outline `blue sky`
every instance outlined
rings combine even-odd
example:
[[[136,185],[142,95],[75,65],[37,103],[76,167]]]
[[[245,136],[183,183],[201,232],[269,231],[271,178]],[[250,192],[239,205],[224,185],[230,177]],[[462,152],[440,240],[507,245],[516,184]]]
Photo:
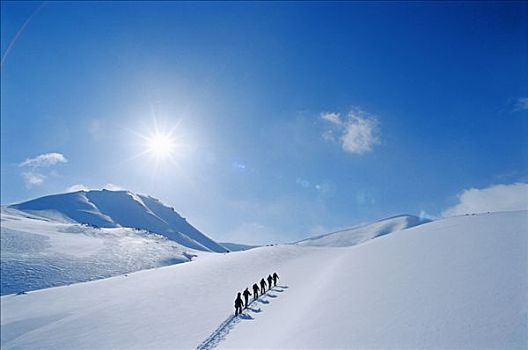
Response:
[[[1,25],[1,199],[2,205],[73,188],[119,187],[154,196],[177,209],[202,231],[217,239],[251,243],[288,241],[400,213],[438,215],[459,204],[471,190],[491,191],[528,182],[528,6],[527,2],[411,3],[229,2],[179,3],[71,2],[2,2]],[[175,145],[172,157],[160,160],[145,152],[145,138],[157,129],[163,133],[171,130]],[[528,197],[525,186],[519,194]]]

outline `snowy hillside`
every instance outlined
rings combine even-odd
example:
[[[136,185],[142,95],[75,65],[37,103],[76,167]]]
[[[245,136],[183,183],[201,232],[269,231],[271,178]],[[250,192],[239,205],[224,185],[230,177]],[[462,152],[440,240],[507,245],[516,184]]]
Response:
[[[311,246],[342,247],[351,246],[362,243],[368,240],[394,232],[426,223],[431,221],[429,220],[410,215],[402,215],[380,220],[373,223],[361,225],[348,229],[338,231],[310,238],[297,242],[296,244],[307,246]]]
[[[2,207],[0,236],[1,240],[0,262],[1,266],[1,295],[86,281],[128,273],[134,271],[179,263],[189,261],[191,254],[186,252],[188,249],[162,236],[128,228],[110,228],[100,229],[74,223],[62,222],[21,212],[11,208]]]
[[[264,247],[227,254],[208,254],[193,262],[134,273],[130,275],[31,292],[26,295],[9,295],[1,298],[1,349],[147,349],[200,348],[376,348],[525,349],[528,345],[528,276],[526,269],[528,258],[528,213],[524,211],[453,217],[402,230],[356,246],[340,248],[293,245]],[[280,275],[279,286],[253,304],[238,319],[231,318],[235,293],[276,270]]]
[[[94,191],[81,191],[47,196],[10,206],[15,209],[31,213],[37,213],[41,216],[62,216],[79,223],[83,223],[106,228],[125,227],[142,229],[163,235],[172,240],[186,247],[204,251],[225,252],[226,249],[199,231],[191,225],[172,208],[166,206],[157,199],[147,196],[139,195],[126,191],[92,190]]]

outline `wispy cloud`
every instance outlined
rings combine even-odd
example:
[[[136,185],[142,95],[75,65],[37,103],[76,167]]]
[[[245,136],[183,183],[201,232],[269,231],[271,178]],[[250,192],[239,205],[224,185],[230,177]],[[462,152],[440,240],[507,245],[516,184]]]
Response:
[[[47,177],[50,173],[49,169],[47,172],[42,168],[48,168],[57,164],[62,163],[67,163],[67,159],[60,153],[53,152],[39,155],[33,158],[28,158],[19,164],[18,166],[27,170],[22,171],[21,175],[24,181],[26,188],[30,189],[31,188],[37,186],[42,185]]]
[[[35,186],[41,185],[44,181],[46,177],[45,175],[35,172],[30,171],[26,172],[22,172],[21,176],[24,180],[25,186],[29,189]]]
[[[373,205],[376,203],[376,199],[374,195],[371,191],[365,190],[361,190],[356,193],[355,198],[356,204],[359,206],[366,206]]]
[[[327,112],[321,113],[321,119],[329,123],[329,126],[322,135],[325,140],[335,142],[340,144],[344,151],[355,154],[364,154],[372,151],[373,147],[380,143],[380,133],[379,122],[377,117],[358,108],[354,108],[348,113],[346,117],[341,117],[339,113],[331,112]]]
[[[340,114],[335,112],[325,112],[321,113],[321,118],[324,120],[337,125],[342,125]]]
[[[33,167],[31,168],[48,167],[54,165],[58,163],[67,163],[67,159],[65,158],[63,154],[54,152],[52,153],[48,153],[39,155],[33,158],[29,158],[19,164],[20,167]]]
[[[528,97],[519,97],[515,102],[513,107],[513,111],[523,111],[528,110]]]
[[[296,184],[300,185],[302,187],[307,188],[311,187],[310,181],[307,180],[302,178],[297,178],[296,180]]]
[[[320,182],[315,182],[304,178],[298,177],[295,181],[296,185],[301,187],[306,190],[315,191],[319,196],[324,197],[331,197],[335,193],[336,187],[334,183],[324,180]]]
[[[513,184],[500,184],[481,189],[474,188],[463,190],[458,196],[458,204],[445,210],[442,214],[444,216],[450,216],[477,213],[520,210],[528,210],[528,183],[515,183]]]

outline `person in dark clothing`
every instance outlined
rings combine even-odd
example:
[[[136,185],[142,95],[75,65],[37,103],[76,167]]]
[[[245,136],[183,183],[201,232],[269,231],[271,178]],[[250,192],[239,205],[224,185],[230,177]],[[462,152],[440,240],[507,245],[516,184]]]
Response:
[[[257,284],[258,283],[253,283],[255,284],[251,287],[253,288],[253,292],[254,300],[256,300],[258,298],[259,288]]]
[[[270,290],[272,287],[272,281],[273,279],[271,275],[268,275],[267,279],[268,283],[268,289]]]
[[[241,293],[239,292],[236,299],[235,300],[235,316],[237,316],[242,313],[242,309],[243,303],[241,296]]]
[[[279,278],[278,274],[275,272],[272,277],[273,277],[274,285],[275,287],[277,283],[277,281]]]
[[[260,282],[261,290],[261,295],[265,294],[266,287],[266,283],[263,277]]]
[[[249,307],[248,306],[248,300],[250,295],[253,295],[250,293],[248,288],[246,288],[243,293],[243,294],[245,301],[245,308]]]

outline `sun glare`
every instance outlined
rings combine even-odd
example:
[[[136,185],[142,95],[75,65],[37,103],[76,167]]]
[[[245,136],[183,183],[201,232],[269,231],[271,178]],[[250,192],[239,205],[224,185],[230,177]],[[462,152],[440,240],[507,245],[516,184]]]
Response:
[[[170,134],[156,133],[147,138],[146,142],[147,152],[153,156],[157,159],[163,159],[170,158],[174,152],[175,144],[174,140]]]

